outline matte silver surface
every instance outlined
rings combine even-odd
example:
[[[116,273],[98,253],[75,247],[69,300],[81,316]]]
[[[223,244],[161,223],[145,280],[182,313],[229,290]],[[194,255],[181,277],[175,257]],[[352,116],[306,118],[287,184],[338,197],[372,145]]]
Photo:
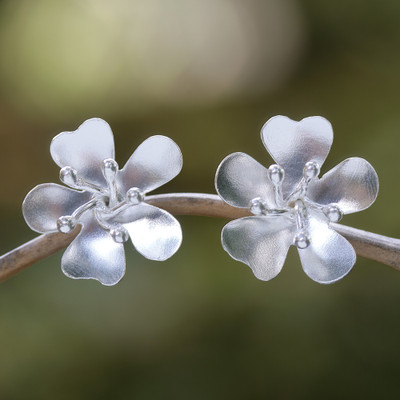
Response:
[[[283,116],[275,116],[268,120],[263,127],[261,131],[261,135],[264,145],[276,163],[285,169],[285,179],[283,183],[283,191],[284,197],[291,193],[302,177],[305,164],[310,161],[314,161],[321,167],[325,160],[330,150],[333,140],[333,132],[332,127],[329,121],[322,117],[316,116],[304,118],[300,121],[294,121],[287,117]]]
[[[57,232],[57,220],[62,216],[66,216],[70,215],[81,205],[88,201],[92,197],[90,193],[78,191],[53,183],[45,183],[37,186],[30,191],[25,198],[22,205],[22,210],[25,220],[30,228],[35,231],[41,233]]]
[[[336,204],[344,214],[352,213],[366,209],[374,202],[378,194],[379,186],[378,177],[373,167],[365,159],[354,157],[345,160],[329,171],[319,180],[310,183],[308,191],[308,197],[321,205]]]
[[[130,207],[119,214],[113,221],[122,223],[129,233],[132,242],[137,251],[150,260],[163,261],[171,257],[179,248],[182,242],[182,232],[179,222],[168,212],[159,208],[143,203]]]
[[[298,250],[302,265],[305,272],[310,278],[319,283],[326,284],[332,283],[342,278],[350,272],[356,261],[356,254],[350,243],[342,236],[334,230],[330,228],[324,220],[313,214],[309,221],[309,230],[311,238],[310,246],[305,249]]]
[[[90,211],[84,217],[82,221],[82,229],[78,235],[69,246],[64,253],[61,262],[62,270],[68,277],[76,279],[96,279],[104,285],[114,285],[119,282],[124,275],[125,271],[125,257],[123,245],[115,242],[109,233],[103,229],[98,225]]]
[[[183,163],[182,154],[179,148],[174,141],[167,137],[161,135],[157,135],[149,138],[139,145],[118,175],[117,183],[120,191],[124,194],[132,187],[136,187],[145,193],[153,190],[163,185],[171,180],[178,175],[182,168]]]
[[[93,118],[86,121],[79,126],[77,130],[69,132],[62,132],[53,139],[50,146],[50,152],[55,163],[61,167],[69,166],[74,168],[78,173],[80,177],[93,184],[104,186],[105,180],[102,171],[102,166],[103,160],[115,157],[114,148],[114,142],[112,130],[107,122],[98,118]]]
[[[258,197],[265,201],[268,207],[275,208],[274,194],[273,185],[269,177],[268,169],[263,166],[250,156],[244,153],[238,152],[226,157],[220,164],[216,172],[215,185],[217,192],[224,201],[233,206],[237,207],[248,208],[251,200]]]
[[[287,217],[274,216],[264,217],[248,217],[232,221],[223,228],[221,237],[224,250],[228,252],[233,258],[246,264],[251,268],[254,274],[258,279],[266,281],[273,279],[282,269],[289,248],[293,240],[295,226],[292,223]]]

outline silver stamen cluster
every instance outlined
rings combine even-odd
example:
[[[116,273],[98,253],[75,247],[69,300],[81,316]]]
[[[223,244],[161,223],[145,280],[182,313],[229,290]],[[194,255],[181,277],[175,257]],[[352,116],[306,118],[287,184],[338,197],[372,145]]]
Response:
[[[266,201],[259,197],[254,198],[250,201],[249,208],[254,215],[261,216],[274,216],[286,214],[293,220],[297,228],[297,232],[292,243],[299,249],[305,249],[310,245],[311,239],[308,232],[309,218],[309,214],[308,210],[311,209],[322,211],[331,222],[339,222],[343,216],[343,213],[337,205],[333,204],[322,206],[312,201],[307,197],[307,193],[310,182],[318,177],[320,170],[320,166],[314,160],[306,163],[303,169],[303,177],[293,191],[285,199],[283,195],[282,187],[285,176],[285,172],[283,168],[275,163],[268,168],[268,176],[274,187],[275,201],[277,208],[268,208]]]
[[[121,224],[109,223],[110,220],[128,207],[140,204],[144,199],[144,195],[138,188],[134,187],[129,189],[124,196],[118,191],[116,180],[116,176],[119,168],[117,163],[114,159],[108,158],[103,161],[102,166],[102,172],[107,184],[107,188],[102,188],[99,186],[86,181],[81,177],[75,169],[69,166],[63,167],[60,171],[60,179],[63,183],[72,188],[89,192],[93,194],[92,198],[86,203],[76,209],[71,215],[61,216],[57,221],[57,227],[59,232],[68,233],[72,231],[76,226],[81,216],[88,210],[92,210],[94,216],[100,226],[109,232],[111,236],[116,243],[123,243],[129,240],[129,236],[128,232]]]

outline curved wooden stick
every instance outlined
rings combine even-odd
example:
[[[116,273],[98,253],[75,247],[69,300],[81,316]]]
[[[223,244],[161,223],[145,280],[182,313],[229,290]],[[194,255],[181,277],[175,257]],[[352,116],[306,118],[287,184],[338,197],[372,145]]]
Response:
[[[247,209],[234,208],[223,202],[217,195],[196,193],[177,193],[147,196],[145,202],[164,209],[175,215],[192,215],[216,217],[233,219],[251,215]],[[69,245],[79,232],[79,228],[68,234],[56,233],[44,234],[5,254],[0,257],[0,281],[5,280],[37,262],[44,259]],[[400,240],[387,237],[337,224],[330,224],[334,229],[348,239],[360,256],[374,260],[400,270]]]

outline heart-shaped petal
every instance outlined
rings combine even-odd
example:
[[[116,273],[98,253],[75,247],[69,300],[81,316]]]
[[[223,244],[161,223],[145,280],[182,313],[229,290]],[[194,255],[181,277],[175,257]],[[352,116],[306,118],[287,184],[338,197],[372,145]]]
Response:
[[[120,281],[125,273],[125,255],[123,245],[115,242],[112,238],[109,232],[101,228],[90,211],[86,213],[80,221],[83,225],[80,232],[64,253],[61,262],[62,266],[62,270],[66,276],[76,279],[95,279],[107,286],[114,285]]]
[[[70,132],[63,132],[56,136],[51,142],[50,151],[53,159],[61,168],[69,166],[77,170],[78,174],[89,183],[105,186],[106,184],[102,171],[102,163],[106,158],[115,158],[114,149],[114,143],[113,134],[110,127],[107,122],[99,118],[92,118],[81,124],[77,130]]]
[[[223,229],[222,234],[222,244],[224,249],[231,257],[248,265],[258,279],[266,281],[270,280],[277,276],[282,268],[289,248],[292,243],[293,239],[295,225],[289,219],[284,216],[275,216],[271,217],[246,217],[229,222]]]
[[[300,121],[294,121],[287,117],[283,116],[275,116],[266,122],[261,131],[261,135],[264,145],[277,164],[284,168],[285,172],[285,178],[283,184],[283,192],[284,196],[288,196],[294,189],[303,176],[303,168],[306,163],[312,161],[317,162],[321,168],[328,154],[333,141],[333,132],[332,127],[329,121],[322,117],[316,116],[304,118]]]

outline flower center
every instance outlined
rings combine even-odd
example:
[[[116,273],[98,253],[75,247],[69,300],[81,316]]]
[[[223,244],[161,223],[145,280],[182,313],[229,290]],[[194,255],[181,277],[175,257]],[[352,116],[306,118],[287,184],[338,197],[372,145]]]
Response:
[[[310,245],[311,239],[308,231],[309,223],[309,210],[315,210],[322,211],[331,222],[338,222],[343,217],[343,213],[337,205],[331,204],[327,206],[323,206],[314,202],[307,197],[307,193],[310,182],[318,177],[320,170],[318,163],[311,161],[306,163],[303,169],[303,177],[293,191],[285,198],[283,197],[282,186],[284,180],[285,172],[281,166],[274,164],[270,166],[268,170],[269,176],[274,188],[275,202],[277,208],[268,208],[267,204],[260,196],[251,200],[249,206],[250,210],[254,215],[267,216],[288,215],[295,224],[297,228],[297,232],[294,238],[293,244],[300,249],[306,248]]]
[[[129,238],[128,232],[120,223],[109,223],[110,220],[124,210],[131,206],[140,204],[144,200],[144,195],[138,188],[134,187],[129,189],[124,196],[118,191],[116,180],[116,176],[118,171],[118,165],[116,161],[110,158],[103,161],[102,167],[102,171],[107,184],[106,189],[86,181],[78,175],[78,172],[70,166],[63,167],[60,171],[60,179],[63,183],[72,188],[89,192],[93,194],[92,198],[86,203],[77,208],[70,216],[61,216],[57,221],[57,227],[60,232],[64,233],[68,233],[74,229],[80,218],[86,211],[91,210],[96,220],[101,227],[109,232],[116,243],[125,243]]]

